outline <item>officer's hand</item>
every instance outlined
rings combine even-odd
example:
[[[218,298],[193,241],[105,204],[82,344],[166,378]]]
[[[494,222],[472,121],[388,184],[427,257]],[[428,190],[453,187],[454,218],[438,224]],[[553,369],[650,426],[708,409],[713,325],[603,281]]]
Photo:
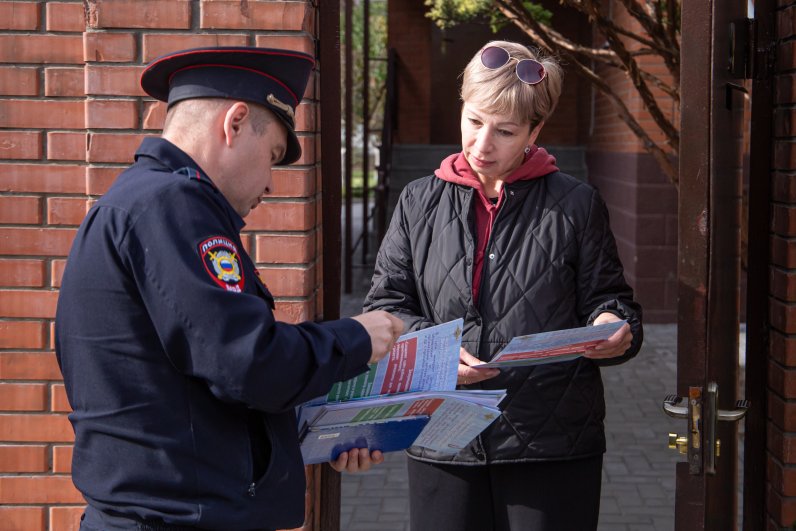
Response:
[[[382,310],[372,311],[351,317],[364,326],[371,338],[372,352],[369,362],[375,363],[382,359],[388,353],[399,336],[403,333],[404,327],[403,321]]]
[[[383,453],[377,449],[370,453],[367,448],[355,449],[357,448],[341,453],[337,460],[329,463],[332,468],[338,472],[346,471],[350,473],[363,472],[369,470],[371,466],[381,464],[384,460]]]

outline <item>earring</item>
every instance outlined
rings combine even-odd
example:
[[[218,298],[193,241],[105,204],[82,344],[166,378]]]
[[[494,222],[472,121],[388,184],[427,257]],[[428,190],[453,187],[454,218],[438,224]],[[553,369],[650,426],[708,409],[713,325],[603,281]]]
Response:
[[[531,146],[529,145],[525,147],[524,152],[527,155],[531,150]]]

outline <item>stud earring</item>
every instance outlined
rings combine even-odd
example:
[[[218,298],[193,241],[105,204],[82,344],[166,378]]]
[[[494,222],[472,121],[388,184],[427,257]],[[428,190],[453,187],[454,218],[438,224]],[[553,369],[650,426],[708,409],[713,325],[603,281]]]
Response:
[[[530,147],[529,145],[525,147],[524,152],[527,155],[531,150],[531,145]]]

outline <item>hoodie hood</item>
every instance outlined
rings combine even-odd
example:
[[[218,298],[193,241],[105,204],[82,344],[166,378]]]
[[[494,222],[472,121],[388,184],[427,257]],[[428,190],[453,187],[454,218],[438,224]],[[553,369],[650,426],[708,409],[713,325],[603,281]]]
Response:
[[[517,181],[534,179],[558,171],[555,158],[543,148],[534,145],[522,164],[504,179],[504,185]],[[440,179],[457,184],[473,187],[485,195],[482,183],[465,158],[463,151],[449,156],[442,161],[439,169],[435,170],[435,175]]]

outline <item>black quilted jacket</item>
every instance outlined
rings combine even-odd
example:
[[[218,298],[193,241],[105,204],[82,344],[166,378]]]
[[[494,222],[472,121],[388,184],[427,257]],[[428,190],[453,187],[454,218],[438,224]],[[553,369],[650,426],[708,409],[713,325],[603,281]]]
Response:
[[[594,188],[566,174],[555,172],[540,178],[505,185],[506,196],[495,221],[486,251],[478,302],[472,298],[473,259],[475,248],[472,206],[476,191],[470,187],[447,182],[432,175],[410,183],[402,193],[377,257],[371,288],[365,302],[366,310],[383,309],[403,319],[409,331],[464,317],[463,346],[476,357],[488,361],[514,336],[582,326],[592,322],[601,312],[609,311],[629,321],[634,335],[633,346],[621,357],[598,363],[586,358],[528,368],[503,369],[499,376],[472,387],[508,389],[508,395],[501,405],[504,414],[464,450],[453,457],[413,447],[409,453],[417,459],[472,465],[526,461],[568,459],[598,455],[605,451],[603,388],[598,365],[622,363],[637,354],[642,341],[641,307],[633,301],[633,290],[626,284],[604,203]]]

